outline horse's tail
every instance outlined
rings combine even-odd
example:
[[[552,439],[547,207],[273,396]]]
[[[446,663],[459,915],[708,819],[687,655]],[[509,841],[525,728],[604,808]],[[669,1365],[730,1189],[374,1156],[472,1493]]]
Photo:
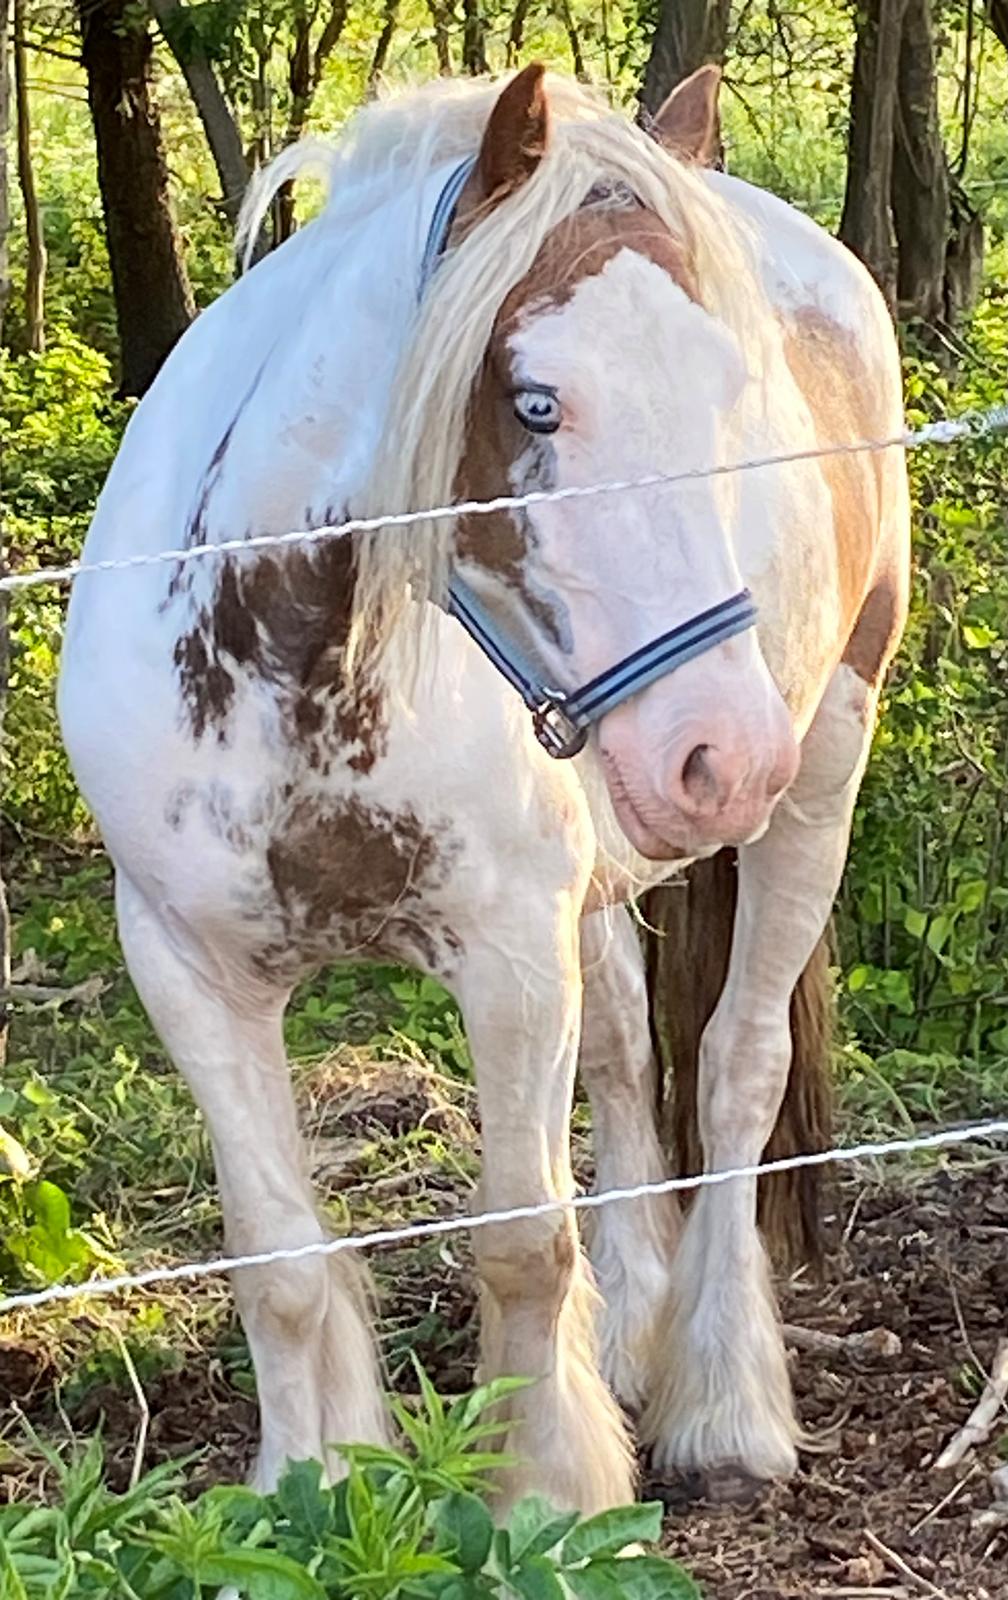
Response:
[[[647,894],[641,904],[645,925],[647,976],[652,1033],[660,1069],[662,1127],[681,1175],[703,1170],[697,1119],[698,1054],[701,1036],[720,996],[727,973],[736,902],[736,852],[725,848],[712,858],[693,864],[686,876]],[[831,1117],[830,1051],[832,1012],[828,936],[825,932],[793,992],[790,1015],[792,1058],[785,1097],[764,1160],[829,1148]],[[760,1221],[772,1254],[789,1263],[820,1260],[820,1167],[805,1167],[760,1180]]]

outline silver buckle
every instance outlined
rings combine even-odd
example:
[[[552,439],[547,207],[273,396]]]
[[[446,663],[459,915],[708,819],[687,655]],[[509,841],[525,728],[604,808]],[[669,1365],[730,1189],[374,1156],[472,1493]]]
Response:
[[[539,702],[531,708],[534,730],[540,743],[554,759],[568,759],[578,754],[585,746],[588,736],[588,729],[577,724],[565,710],[565,697],[560,691],[547,691]]]

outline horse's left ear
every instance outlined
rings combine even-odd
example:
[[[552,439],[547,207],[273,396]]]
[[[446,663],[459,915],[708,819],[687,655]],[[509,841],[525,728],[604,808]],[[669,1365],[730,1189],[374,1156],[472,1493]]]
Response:
[[[722,74],[719,65],[711,63],[699,68],[674,88],[650,122],[650,130],[660,143],[676,153],[705,166],[712,166],[720,158],[721,142],[718,102]]]
[[[549,112],[544,83],[545,67],[540,63],[533,63],[518,73],[502,91],[493,107],[484,133],[478,160],[478,173],[483,200],[495,202],[517,189],[531,177],[544,155],[549,136]]]

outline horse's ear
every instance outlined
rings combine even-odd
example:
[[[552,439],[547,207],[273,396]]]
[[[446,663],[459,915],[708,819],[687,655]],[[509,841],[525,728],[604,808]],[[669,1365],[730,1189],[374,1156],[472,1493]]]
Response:
[[[721,140],[718,101],[722,74],[719,66],[712,63],[701,67],[674,88],[653,118],[650,129],[659,142],[674,152],[707,166],[713,165],[721,155]]]
[[[483,200],[497,201],[518,188],[531,177],[544,155],[549,136],[549,114],[544,82],[545,67],[540,63],[533,63],[516,75],[501,92],[492,110],[484,133],[478,160],[478,173]]]

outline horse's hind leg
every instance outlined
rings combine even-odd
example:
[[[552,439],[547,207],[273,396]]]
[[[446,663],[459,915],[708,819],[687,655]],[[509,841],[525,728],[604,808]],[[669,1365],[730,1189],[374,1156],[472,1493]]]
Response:
[[[533,1385],[510,1399],[503,1410],[511,1422],[503,1447],[520,1461],[503,1483],[507,1502],[535,1490],[557,1504],[591,1513],[633,1498],[633,1474],[623,1421],[596,1365],[595,1300],[572,1213],[560,1211],[477,1229],[472,1236],[483,1290],[483,1377],[515,1376],[533,1379]],[[505,911],[493,925],[493,942],[466,943],[465,964],[456,984],[476,1065],[484,1155],[479,1208],[494,1210],[548,1203],[573,1191],[569,1146],[569,1120],[580,1023],[581,994],[576,907],[570,904],[556,920],[546,914],[540,926],[528,918],[507,927]]]
[[[643,954],[629,911],[622,907],[587,915],[580,924],[584,1003],[579,1069],[591,1103],[597,1192],[660,1181],[668,1175],[657,1135],[655,1113],[656,1069],[651,1042]],[[656,1358],[656,1326],[669,1294],[673,1258],[679,1231],[679,1212],[675,1195],[669,1194],[607,1205],[589,1214],[590,1255],[604,1304],[601,1323],[601,1365],[608,1382],[628,1408],[639,1409],[648,1394],[652,1364]]]
[[[323,1238],[303,1160],[283,1042],[282,1019],[286,998],[217,963],[211,951],[152,907],[127,877],[117,879],[118,924],[129,970],[149,1016],[204,1113],[212,1140],[229,1252],[247,1254],[303,1245]],[[287,1460],[318,1458],[337,1475],[341,1466],[330,1446],[347,1442],[381,1440],[386,1432],[375,1355],[366,1315],[366,1287],[361,1268],[346,1254],[240,1269],[232,1279],[256,1372],[261,1418],[261,1447],[254,1481],[263,1489],[273,1487]]]

